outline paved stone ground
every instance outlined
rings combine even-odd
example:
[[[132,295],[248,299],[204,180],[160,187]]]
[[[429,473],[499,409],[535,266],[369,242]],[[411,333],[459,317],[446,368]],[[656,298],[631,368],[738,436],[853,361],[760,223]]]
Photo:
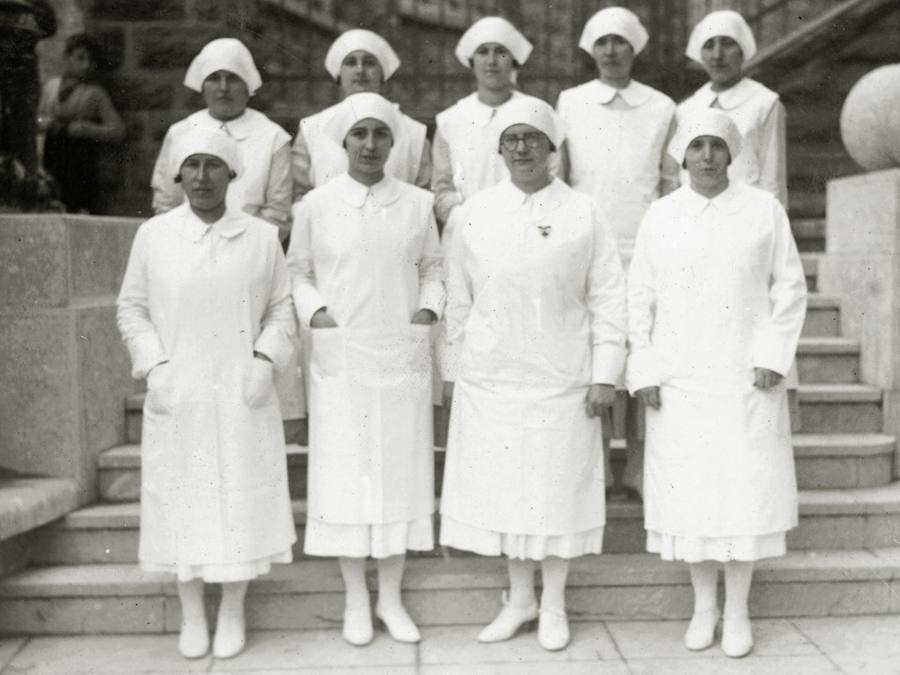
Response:
[[[233,660],[221,661],[211,657],[189,662],[178,656],[174,635],[94,636],[0,638],[0,674],[129,675],[139,673],[217,673],[361,675],[389,674],[540,675],[654,674],[727,675],[732,673],[805,675],[841,674],[900,675],[900,615],[852,617],[755,620],[756,646],[752,654],[741,660],[727,659],[716,646],[698,654],[686,651],[680,642],[687,623],[680,621],[573,623],[573,641],[566,651],[550,654],[539,647],[534,633],[523,634],[506,643],[482,646],[473,640],[478,629],[471,626],[449,626],[423,629],[423,642],[418,646],[398,644],[381,632],[370,646],[357,649],[345,644],[336,630],[270,631],[252,633],[246,651]]]

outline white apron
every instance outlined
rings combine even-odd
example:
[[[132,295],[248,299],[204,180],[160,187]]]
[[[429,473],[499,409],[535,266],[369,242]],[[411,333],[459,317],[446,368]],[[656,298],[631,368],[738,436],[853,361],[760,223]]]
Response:
[[[136,376],[143,376],[149,367],[165,358],[170,362],[156,367],[150,374],[142,434],[142,480],[139,560],[155,565],[219,567],[244,564],[288,552],[295,538],[287,481],[284,441],[271,364],[252,356],[256,348],[283,366],[290,352],[293,327],[286,272],[275,227],[251,217],[228,212],[218,224],[224,229],[211,231],[184,205],[144,223],[136,238],[119,301],[119,324],[133,357]]]
[[[462,208],[455,252],[450,264],[445,380],[455,380],[441,507],[442,515],[466,525],[497,532],[536,535],[565,535],[602,527],[605,523],[602,433],[599,418],[587,418],[583,402],[590,382],[615,383],[624,360],[624,284],[613,238],[590,200],[556,180],[545,189],[528,197],[506,181],[471,198]]]
[[[311,316],[325,306],[339,328],[311,330],[310,404],[309,517],[336,524],[388,524],[427,518],[434,510],[430,328],[409,323],[418,309],[428,308],[440,317],[445,299],[439,242],[432,211],[433,199],[428,192],[390,177],[368,189],[345,174],[310,192],[294,208],[294,222],[288,259],[293,281],[295,305],[301,322],[308,327]]]
[[[678,537],[735,537],[783,532],[797,525],[797,493],[785,383],[766,391],[753,388],[754,366],[785,373],[791,363],[805,315],[806,291],[802,268],[784,211],[770,194],[736,183],[711,201],[684,187],[653,204],[642,224],[629,276],[629,337],[632,347],[628,376],[630,391],[657,384],[661,389],[661,409],[646,411],[646,450],[644,487],[645,527],[650,531]]]
[[[333,523],[356,524],[380,524],[411,521],[430,515],[434,508],[432,433],[430,326],[410,325],[393,333],[371,332],[340,328],[312,330],[310,401],[309,517]]]

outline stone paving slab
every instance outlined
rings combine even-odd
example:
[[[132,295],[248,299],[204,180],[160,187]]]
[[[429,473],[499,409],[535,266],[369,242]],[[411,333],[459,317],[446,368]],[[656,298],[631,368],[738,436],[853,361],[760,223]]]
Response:
[[[711,658],[651,659],[639,659],[627,661],[630,675],[841,675],[841,671],[825,657],[821,655],[809,656],[756,656],[752,654],[742,659],[733,659],[723,656]]]
[[[0,638],[0,672],[8,664],[24,645],[26,641],[26,638]]]

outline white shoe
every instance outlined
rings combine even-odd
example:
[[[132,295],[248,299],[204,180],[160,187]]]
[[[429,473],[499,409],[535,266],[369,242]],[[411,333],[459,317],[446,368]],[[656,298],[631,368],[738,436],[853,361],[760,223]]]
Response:
[[[182,621],[180,630],[178,646],[180,652],[185,658],[192,659],[200,658],[208,654],[210,643],[208,626],[205,619],[203,621],[193,622]]]
[[[510,640],[523,625],[534,621],[539,615],[537,603],[533,602],[525,607],[519,607],[509,603],[505,591],[503,597],[503,606],[494,620],[479,633],[477,640],[484,643],[490,643]]]
[[[220,614],[217,623],[213,644],[213,655],[219,659],[228,659],[238,655],[244,650],[246,643],[246,636],[245,621],[243,615],[237,616],[224,616]]]
[[[384,624],[392,638],[397,641],[408,643],[418,643],[421,639],[420,632],[405,609],[402,605],[388,610],[383,609],[380,604],[376,604],[375,613],[376,617]]]
[[[722,651],[728,656],[734,658],[740,658],[749,654],[753,647],[752,627],[749,616],[745,615],[729,616],[724,616],[721,645]]]
[[[570,640],[570,632],[566,612],[562,609],[541,609],[539,614],[538,635],[539,644],[548,651],[557,651],[565,648]]]
[[[362,607],[346,607],[344,611],[343,620],[343,629],[342,634],[344,639],[350,644],[356,646],[365,646],[372,642],[374,635],[374,631],[371,616],[370,607],[367,605]]]
[[[714,643],[715,639],[715,632],[720,616],[720,612],[717,608],[701,611],[695,611],[692,617],[684,637],[684,643],[687,649],[694,651],[698,651],[706,649]]]

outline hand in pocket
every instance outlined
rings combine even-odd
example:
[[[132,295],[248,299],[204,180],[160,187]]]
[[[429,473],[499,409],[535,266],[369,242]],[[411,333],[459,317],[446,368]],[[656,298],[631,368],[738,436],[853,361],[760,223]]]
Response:
[[[252,408],[262,407],[270,400],[274,390],[274,368],[272,363],[258,358],[253,358],[249,369],[244,378],[244,389],[243,394],[245,403]]]
[[[173,391],[171,380],[171,366],[168,361],[154,366],[148,374],[147,379],[148,392],[146,397],[145,404],[149,411],[158,414],[168,414],[172,411]]]

